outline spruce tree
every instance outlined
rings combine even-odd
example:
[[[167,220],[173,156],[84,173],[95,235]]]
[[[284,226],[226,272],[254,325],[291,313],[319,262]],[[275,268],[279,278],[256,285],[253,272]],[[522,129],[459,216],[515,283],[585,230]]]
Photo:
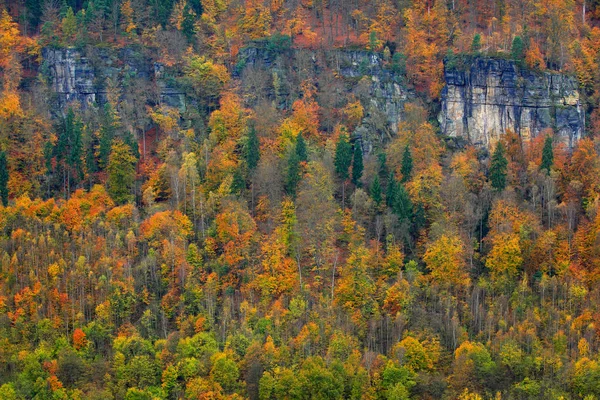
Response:
[[[404,183],[410,180],[413,168],[413,161],[411,152],[409,146],[407,145],[404,150],[401,167],[401,171],[402,177],[401,182]]]
[[[135,198],[131,192],[135,181],[135,167],[136,159],[132,152],[130,147],[121,140],[116,140],[112,147],[107,168],[108,174],[107,184],[108,188],[108,192],[113,199],[118,204],[123,204],[131,201]]]
[[[370,193],[371,197],[376,204],[378,206],[379,206],[382,200],[382,194],[380,182],[379,177],[380,176],[376,175],[371,185],[370,189]]]
[[[481,49],[481,35],[478,33],[476,33],[473,38],[473,40],[471,46],[471,52],[477,54],[478,54]]]
[[[522,61],[524,58],[524,43],[521,37],[519,36],[515,36],[512,43],[511,50],[511,54],[513,59],[517,61]]]
[[[352,182],[358,186],[363,173],[364,166],[363,163],[363,155],[361,147],[357,141],[354,146],[354,151],[352,169]]]
[[[301,132],[297,134],[296,141],[295,151],[298,157],[300,162],[307,162],[308,160],[308,156],[306,144],[305,140],[304,140]]]
[[[505,148],[503,142],[498,142],[493,154],[490,167],[489,178],[491,182],[492,187],[497,191],[501,191],[505,189],[506,185],[506,181],[507,171],[508,162],[505,156]]]
[[[182,34],[185,36],[188,42],[192,42],[195,34],[195,25],[196,15],[188,3],[186,3],[183,10],[183,19],[181,25]]]
[[[5,151],[0,151],[0,197],[3,205],[6,206],[8,205],[8,194],[9,196],[8,187],[9,175],[7,159]]]
[[[340,137],[336,146],[334,160],[335,170],[339,177],[344,181],[348,179],[349,175],[348,171],[352,160],[352,148],[346,135],[342,134]]]
[[[554,161],[553,146],[553,141],[550,135],[546,136],[542,153],[542,159],[540,167],[541,170],[546,170],[546,173],[549,174]]]
[[[413,218],[413,206],[407,191],[406,190],[403,185],[399,184],[397,187],[392,207],[394,212],[398,217],[400,221],[408,220],[409,221]]]
[[[388,177],[386,191],[386,205],[389,207],[393,207],[393,206],[398,188],[398,184],[397,183],[393,172],[390,172]]]
[[[260,145],[259,140],[257,136],[256,131],[252,124],[249,129],[247,141],[244,150],[244,156],[248,170],[253,171],[257,166],[260,159]]]
[[[300,161],[298,156],[294,150],[290,155],[288,159],[288,163],[286,171],[285,188],[287,194],[295,198],[296,193],[296,189],[299,182],[301,178],[300,171]]]

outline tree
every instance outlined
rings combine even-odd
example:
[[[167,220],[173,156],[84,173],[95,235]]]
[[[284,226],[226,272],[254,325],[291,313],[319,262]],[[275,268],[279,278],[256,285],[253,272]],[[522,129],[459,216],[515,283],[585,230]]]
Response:
[[[358,186],[363,173],[364,164],[363,166],[363,156],[362,149],[359,143],[357,141],[354,146],[354,151],[352,169],[352,182]]]
[[[245,148],[244,149],[244,156],[248,170],[253,171],[257,166],[260,159],[260,143],[256,133],[256,130],[253,124],[250,124],[249,130]]]
[[[429,245],[423,258],[429,270],[432,281],[443,290],[448,291],[454,291],[461,287],[468,286],[469,282],[468,274],[464,270],[464,247],[460,238],[454,235],[444,235]]]
[[[371,197],[376,204],[378,206],[379,206],[382,200],[382,193],[380,181],[378,175],[375,175],[375,177],[371,185],[370,189],[370,193]]]
[[[192,42],[195,34],[195,25],[196,15],[188,3],[186,3],[183,10],[183,19],[181,25],[181,29],[183,34],[189,42]]]
[[[5,151],[0,151],[0,198],[5,208],[8,204],[8,196],[9,194],[8,189],[9,173],[7,159]]]
[[[515,36],[512,42],[511,49],[511,55],[514,60],[518,61],[522,61],[524,60],[525,52],[524,44],[522,39],[521,36]]]
[[[344,181],[349,177],[348,171],[352,160],[352,148],[349,142],[347,135],[342,134],[339,139],[336,146],[334,160],[335,170],[339,177]]]
[[[497,191],[501,191],[505,189],[506,185],[506,181],[508,162],[505,156],[505,148],[503,143],[500,140],[497,144],[492,157],[489,175],[492,187]]]
[[[413,163],[412,154],[408,145],[406,145],[402,158],[401,171],[402,177],[401,182],[404,183],[408,182],[410,180],[413,169]]]
[[[300,162],[306,162],[308,161],[308,157],[306,145],[305,141],[303,137],[302,132],[299,132],[296,138],[295,152]]]
[[[296,143],[288,159],[288,163],[285,186],[286,191],[291,197],[295,196],[297,186],[301,178],[302,167],[301,163],[305,163],[307,160],[306,146],[301,133],[299,133],[296,138]]]
[[[552,137],[549,134],[545,139],[544,146],[542,152],[542,159],[540,167],[541,170],[546,170],[547,174],[549,174],[554,162],[553,143]]]
[[[132,153],[131,148],[126,144],[120,140],[116,140],[111,149],[107,170],[108,174],[107,186],[109,194],[117,204],[123,204],[132,201],[134,197],[131,192],[135,179],[135,165],[137,160]]]
[[[481,49],[481,35],[478,33],[476,33],[473,38],[473,40],[471,44],[471,52],[475,54],[478,54]]]

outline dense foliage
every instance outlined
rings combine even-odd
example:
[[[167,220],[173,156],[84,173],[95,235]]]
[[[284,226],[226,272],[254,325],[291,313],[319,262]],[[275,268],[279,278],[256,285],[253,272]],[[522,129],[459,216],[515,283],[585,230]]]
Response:
[[[600,4],[594,0],[355,0],[161,0],[0,1],[0,399],[437,399],[600,399],[600,107]],[[570,150],[551,129],[527,141],[509,130],[487,150],[440,137],[436,122],[444,61],[458,63],[464,55],[512,58],[525,68],[573,73],[578,78],[587,123],[585,137]],[[107,73],[97,85],[106,89],[106,98],[96,104],[57,104],[41,50],[72,48],[90,55],[129,53],[162,68],[163,79],[184,92],[186,108],[166,105],[146,79],[131,72],[115,82]],[[343,81],[334,71],[317,72],[310,66],[327,52],[341,47],[379,54],[386,70],[417,93],[396,130],[372,109],[367,65],[359,65],[365,76]],[[244,66],[238,55],[248,45],[294,61],[287,83],[275,72]],[[354,134],[368,113],[377,144]],[[317,56],[289,58],[292,49],[309,49]]]

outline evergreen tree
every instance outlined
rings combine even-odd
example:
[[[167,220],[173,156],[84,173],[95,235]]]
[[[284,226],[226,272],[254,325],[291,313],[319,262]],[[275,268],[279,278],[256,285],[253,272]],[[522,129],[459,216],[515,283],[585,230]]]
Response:
[[[302,162],[306,162],[308,161],[307,148],[301,132],[297,135],[296,140],[295,151],[301,163]]]
[[[135,167],[136,159],[132,152],[130,147],[121,140],[117,140],[112,146],[107,169],[108,173],[108,181],[107,179],[108,192],[113,199],[118,204],[123,204],[133,200],[132,188],[135,181]]]
[[[503,142],[498,142],[493,154],[490,169],[489,176],[491,183],[492,187],[497,191],[501,191],[505,189],[506,185],[506,179],[508,162],[505,156],[505,148]]]
[[[379,166],[378,171],[378,175],[383,179],[387,178],[389,174],[388,168],[387,165],[387,158],[386,153],[382,152],[378,154],[378,162]]]
[[[98,161],[100,168],[106,168],[111,151],[116,129],[116,119],[113,110],[109,103],[106,103],[104,111],[104,120],[100,130],[99,146],[98,151]]]
[[[407,191],[406,190],[403,185],[398,185],[397,190],[395,194],[393,205],[393,211],[398,217],[401,222],[405,220],[410,221],[413,216],[413,206]]]
[[[393,207],[393,206],[398,188],[398,183],[397,183],[393,172],[390,172],[388,177],[386,191],[386,205],[389,207]]]
[[[0,197],[3,205],[6,206],[8,205],[8,194],[9,196],[8,187],[9,175],[7,159],[5,151],[0,151]]]
[[[357,141],[354,146],[354,151],[352,169],[352,182],[358,186],[363,173],[364,166],[363,163],[363,155],[361,147]]]
[[[380,182],[379,177],[380,176],[376,175],[371,185],[370,189],[370,193],[371,197],[376,204],[378,206],[379,206],[382,200],[382,194]]]
[[[401,182],[404,183],[410,180],[413,168],[413,161],[409,146],[407,145],[404,150],[401,167],[401,171],[402,177]]]
[[[525,47],[522,38],[519,36],[515,36],[512,43],[511,50],[511,54],[513,59],[518,61],[522,61],[524,58]]]
[[[199,18],[203,13],[203,6],[201,0],[188,0],[188,4],[192,7],[193,10]]]
[[[195,34],[195,25],[196,15],[187,2],[183,10],[183,19],[181,24],[182,34],[187,38],[188,42],[192,42]]]
[[[340,137],[336,146],[334,160],[335,170],[339,177],[344,181],[348,179],[349,175],[348,171],[352,160],[352,148],[348,140],[348,138],[344,133]]]
[[[553,143],[552,136],[546,136],[542,153],[542,159],[540,167],[541,170],[546,170],[547,174],[549,174],[554,161],[553,147]]]
[[[301,173],[300,160],[295,150],[290,155],[288,159],[288,163],[286,172],[285,187],[286,193],[294,198],[296,194],[296,189],[301,177],[300,171]]]
[[[477,54],[481,49],[481,35],[478,33],[476,33],[473,38],[473,40],[471,46],[471,52]]]
[[[252,124],[249,129],[246,145],[244,148],[244,158],[246,162],[247,167],[249,171],[253,171],[257,166],[260,159],[260,144],[256,132],[255,128]]]

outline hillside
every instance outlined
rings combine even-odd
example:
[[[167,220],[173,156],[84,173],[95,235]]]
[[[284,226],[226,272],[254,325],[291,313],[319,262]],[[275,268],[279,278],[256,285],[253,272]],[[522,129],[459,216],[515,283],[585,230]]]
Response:
[[[0,399],[111,399],[115,400],[196,399],[586,399],[600,399],[600,66],[600,5],[591,0],[450,0],[329,0],[130,0],[0,1]]]

